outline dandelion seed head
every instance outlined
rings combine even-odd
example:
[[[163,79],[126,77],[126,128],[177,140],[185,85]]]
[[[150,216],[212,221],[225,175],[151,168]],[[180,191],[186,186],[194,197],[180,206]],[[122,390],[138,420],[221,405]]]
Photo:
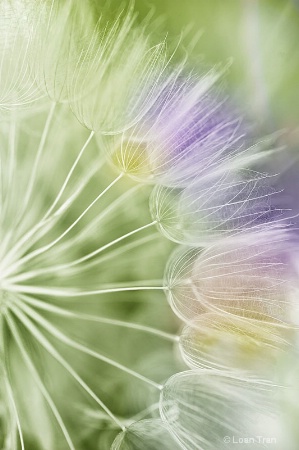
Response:
[[[43,94],[47,96],[54,102],[62,102],[67,103],[69,100],[71,86],[74,81],[74,72],[78,70],[80,58],[85,48],[89,45],[90,31],[93,25],[93,19],[90,10],[88,1],[78,4],[70,1],[62,2],[55,0],[42,1],[34,5],[34,14],[31,19],[31,25],[34,30],[33,36],[28,49],[29,54],[28,59],[33,71],[38,86]]]
[[[81,123],[88,128],[102,134],[118,134],[131,127],[145,114],[155,95],[157,82],[164,70],[167,60],[165,42],[151,44],[150,31],[147,22],[140,26],[136,26],[136,16],[130,7],[127,11],[122,11],[113,23],[107,23],[104,16],[100,18],[87,46],[83,49],[72,77],[69,94],[71,108]]]
[[[272,205],[272,192],[267,185],[268,176],[248,168],[266,154],[268,142],[250,145],[246,126],[216,85],[222,72],[217,67],[197,75],[187,68],[187,61],[173,65],[165,40],[155,43],[149,18],[138,26],[132,3],[112,21],[106,19],[105,10],[97,21],[87,2],[33,1],[3,0],[0,22],[0,104],[1,114],[0,141],[0,409],[0,443],[8,449],[35,447],[45,450],[93,447],[96,439],[101,448],[150,450],[182,448],[186,450],[222,448],[224,434],[257,432],[256,422],[277,424],[273,385],[250,376],[264,371],[260,361],[290,348],[294,331],[290,305],[290,268],[283,252],[287,251],[285,222]],[[178,324],[165,299],[165,293],[174,313],[187,325],[177,337]],[[162,274],[174,242],[182,244],[168,262],[163,283]],[[193,370],[179,374],[184,362]],[[109,161],[119,169],[117,174],[109,166]]]
[[[153,191],[151,199],[151,208],[152,216],[159,224],[161,232],[170,239],[180,243],[196,246],[197,245],[206,246],[230,236],[237,235],[251,229],[266,229],[277,220],[282,213],[272,205],[271,199],[275,194],[267,184],[266,176],[249,170],[239,171],[230,170],[226,167],[222,167],[215,175],[203,175],[199,177],[185,188],[173,188],[157,185]]]
[[[162,417],[167,423],[183,447],[187,449],[205,449],[224,448],[227,444],[224,440],[225,436],[235,436],[236,438],[249,435],[256,436],[266,422],[270,420],[277,433],[277,440],[281,437],[279,431],[280,427],[279,423],[280,407],[277,397],[279,390],[268,382],[255,380],[248,378],[234,377],[209,371],[187,371],[175,375],[168,380],[161,394],[160,409]],[[175,407],[180,412],[176,415],[172,413]]]
[[[184,327],[180,339],[180,348],[186,364],[191,368],[213,369],[218,371],[225,370],[229,372],[247,372],[260,374],[264,372],[270,375],[273,368],[292,345],[294,331],[281,327],[279,321],[275,324],[271,318],[258,322],[247,321],[241,320],[237,317],[228,316],[224,317],[219,314],[207,313],[201,315]]]
[[[214,312],[223,315],[236,315],[247,320],[278,321],[286,325],[290,322],[289,309],[291,302],[291,268],[285,263],[281,249],[283,236],[278,232],[271,241],[267,241],[267,235],[262,233],[262,238],[259,238],[259,233],[245,234],[247,241],[234,239],[224,240],[221,244],[213,246],[204,251],[193,249],[183,249],[175,253],[166,271],[166,285],[170,287],[169,292],[169,300],[175,312],[184,320],[188,321],[205,312]]]
[[[182,65],[170,72],[166,67],[155,88],[155,97],[148,102],[148,109],[133,127],[123,133],[122,137],[106,144],[108,152],[112,153],[112,159],[116,157],[118,164],[126,169],[134,161],[138,161],[138,174],[134,165],[133,175],[143,178],[156,179],[160,183],[170,186],[184,186],[194,179],[212,171],[215,167],[225,163],[229,156],[234,155],[243,136],[244,131],[240,125],[241,120],[237,114],[230,108],[226,99],[218,98],[214,85],[219,78],[219,74],[216,69],[202,75],[184,74],[185,69]]]
[[[101,402],[99,393],[103,385],[108,392],[113,392],[115,382],[123,389],[136,391],[130,377],[146,385],[139,387],[139,400],[133,408],[147,407],[148,395],[147,383],[156,391],[160,385],[145,376],[151,372],[140,362],[149,349],[145,350],[142,338],[138,347],[136,343],[138,333],[154,332],[154,318],[149,319],[152,327],[143,325],[146,308],[153,313],[146,303],[152,293],[151,284],[157,285],[163,299],[161,280],[149,282],[148,295],[142,288],[151,273],[154,278],[160,277],[163,269],[163,253],[165,260],[169,251],[166,241],[146,224],[143,231],[144,220],[148,217],[149,223],[148,200],[149,190],[137,190],[135,185],[117,184],[104,158],[98,162],[98,154],[84,129],[64,105],[53,106],[46,101],[42,110],[7,119],[2,125],[0,134],[2,154],[0,205],[3,213],[1,217],[1,278],[0,315],[6,331],[5,356],[10,367],[9,378],[14,402],[4,399],[5,405],[9,407],[15,424],[18,418],[20,424],[11,431],[17,443],[24,436],[43,447],[42,436],[51,429],[51,446],[61,444],[62,448],[81,437],[68,423],[73,421],[72,414],[59,400],[60,388],[67,390],[74,403],[81,398],[80,385],[101,409],[105,402]],[[98,348],[99,382],[94,383],[91,369],[87,379],[95,388],[91,389],[75,371],[76,361],[81,361],[82,367],[93,367],[95,355],[90,348]],[[29,388],[25,372],[30,374],[33,390],[41,390],[39,403],[32,404],[30,412],[24,393]],[[125,399],[130,395],[124,392],[119,401],[113,399],[117,408],[127,410]],[[81,353],[71,347],[75,340],[74,332],[79,342],[87,343]],[[89,145],[88,152],[82,154],[69,177],[70,170],[87,141]],[[168,377],[175,369],[168,367],[152,378]],[[134,347],[135,369],[125,369],[131,359],[130,347]],[[41,419],[43,407],[47,420],[53,415],[58,424],[54,426]],[[52,373],[60,387],[57,391],[52,389]],[[160,325],[167,328],[167,317],[161,314]],[[121,340],[123,349],[113,347],[116,338]],[[118,430],[122,419],[117,418],[111,419]],[[33,426],[36,414],[40,417],[40,427]],[[63,345],[57,339],[69,333]],[[138,309],[140,325],[133,321]],[[108,319],[119,314],[124,320]],[[100,352],[111,356],[102,361]],[[71,345],[69,349],[61,349],[67,343]],[[18,357],[16,363],[12,363],[15,353]],[[40,320],[47,329],[41,329]],[[7,354],[7,345],[13,350]],[[66,382],[71,375],[73,383]],[[18,389],[22,383],[26,390]],[[127,320],[132,314],[132,324]],[[143,264],[135,264],[141,258]],[[104,316],[103,321],[96,321]]]
[[[30,66],[28,55],[34,32],[31,25],[32,8],[25,4],[16,0],[9,1],[3,0],[0,6],[0,87],[1,91],[0,98],[0,115],[4,117],[12,111],[27,108],[40,98],[41,94],[35,81],[34,75]]]

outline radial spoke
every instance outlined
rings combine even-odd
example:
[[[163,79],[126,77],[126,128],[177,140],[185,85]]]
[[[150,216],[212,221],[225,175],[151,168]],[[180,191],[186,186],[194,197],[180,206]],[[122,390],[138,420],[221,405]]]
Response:
[[[109,325],[113,326],[122,327],[155,335],[166,339],[172,341],[177,342],[179,341],[179,337],[175,335],[147,326],[140,324],[113,319],[103,317],[99,317],[82,313],[76,313],[61,308],[29,297],[24,295],[21,295],[22,300],[34,307],[45,311],[65,317],[87,321],[95,322]]]
[[[83,155],[83,154],[88,146],[94,135],[94,132],[92,131],[86,141],[79,153],[68,174],[60,190],[53,203],[49,209],[44,217],[44,219],[45,219],[51,214],[61,197],[66,188],[71,177],[75,169]]]
[[[39,145],[34,163],[32,170],[30,174],[29,182],[22,209],[20,213],[18,222],[19,224],[26,210],[30,200],[36,179],[36,176],[39,162],[43,152],[48,135],[51,124],[56,106],[56,103],[52,103],[46,121]]]
[[[33,251],[22,258],[19,259],[16,263],[11,265],[8,270],[3,276],[7,276],[17,270],[21,266],[39,255],[45,253],[53,247],[71,231],[75,226],[87,213],[102,196],[108,192],[123,176],[121,173],[117,178],[112,181],[88,206],[70,226],[60,235],[50,243]]]
[[[7,281],[12,284],[22,282],[30,279],[35,278],[41,275],[48,275],[52,273],[61,274],[61,270],[68,269],[68,275],[80,274],[84,271],[89,270],[96,265],[104,263],[113,258],[116,259],[121,255],[132,250],[137,247],[140,247],[144,244],[155,240],[159,237],[158,232],[135,240],[132,242],[125,244],[101,257],[93,260],[88,263],[84,264],[83,268],[75,266],[72,271],[69,270],[68,263],[64,264],[59,264],[27,272],[23,272],[20,274],[8,279]]]
[[[159,390],[161,390],[163,386],[149,379],[119,363],[95,351],[94,351],[70,338],[55,327],[48,321],[30,307],[20,303],[19,307],[24,311],[34,320],[38,323],[44,328],[53,336],[60,341],[73,348],[91,356],[112,366],[117,368],[122,371],[154,387]]]
[[[24,441],[21,424],[16,403],[13,390],[11,384],[10,378],[11,378],[10,374],[10,370],[8,360],[8,355],[6,351],[3,351],[3,356],[4,380],[6,388],[9,398],[11,402],[13,412],[17,427],[19,437],[21,446],[21,450],[25,450]],[[4,329],[4,316],[2,316],[0,320],[1,320],[1,327],[2,341],[3,349],[8,348],[6,342],[5,334]]]
[[[39,286],[34,286],[13,284],[3,283],[3,289],[12,292],[25,293],[29,294],[42,295],[49,295],[55,297],[61,297],[68,298],[92,296],[97,295],[101,295],[113,293],[127,292],[142,291],[164,291],[169,289],[163,286],[143,286],[121,287],[102,289],[86,291],[82,291],[76,290],[69,288],[45,287]]]
[[[73,368],[61,355],[53,346],[49,341],[38,329],[34,324],[19,308],[13,307],[12,310],[14,313],[36,339],[46,350],[53,358],[57,360],[76,381],[80,385],[99,405],[122,430],[124,430],[124,427],[121,423],[105,404],[104,404],[94,392],[84,381],[77,373]]]
[[[17,329],[12,318],[11,319],[10,313],[7,312],[5,316],[10,329],[15,340],[19,348],[23,358],[29,369],[35,381],[48,404],[59,425],[67,443],[70,449],[71,450],[76,450],[69,434],[66,428],[62,418],[57,408],[43,382],[24,345]]]

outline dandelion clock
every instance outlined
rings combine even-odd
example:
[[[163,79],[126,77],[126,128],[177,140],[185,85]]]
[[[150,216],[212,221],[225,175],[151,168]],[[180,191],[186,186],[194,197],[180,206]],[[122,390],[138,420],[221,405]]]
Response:
[[[120,9],[103,6],[98,17],[91,2],[47,0],[4,0],[0,6],[0,335],[0,447],[6,450],[218,450],[233,448],[284,448],[291,441],[285,427],[290,423],[290,400],[294,395],[294,383],[284,365],[296,354],[296,280],[292,256],[292,215],[276,205],[276,191],[270,187],[272,177],[257,166],[273,153],[272,138],[256,139],[249,120],[240,114],[235,101],[220,84],[227,71],[219,67],[203,68],[194,65],[180,42],[174,52],[166,35],[158,37],[158,24],[151,14],[141,19],[131,1]]]

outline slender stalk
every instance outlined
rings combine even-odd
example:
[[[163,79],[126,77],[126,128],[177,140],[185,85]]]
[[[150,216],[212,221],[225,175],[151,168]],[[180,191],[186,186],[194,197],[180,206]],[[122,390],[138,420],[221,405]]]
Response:
[[[99,254],[118,243],[146,229],[151,227],[157,223],[157,221],[154,221],[150,223],[140,227],[116,239],[92,252],[80,258],[69,263],[63,264],[59,266],[61,270],[66,269],[68,269],[88,260]]]
[[[126,424],[127,427],[134,423],[143,419],[150,415],[150,417],[152,417],[152,413],[155,411],[159,410],[159,403],[155,403],[151,405],[130,418],[131,419],[127,419]]]
[[[39,255],[44,253],[49,250],[54,246],[70,232],[76,225],[87,213],[101,197],[103,197],[124,175],[121,173],[118,177],[111,182],[88,206],[70,226],[60,235],[50,243],[33,251],[17,261],[16,263],[9,267],[8,271],[6,272],[4,276],[14,271],[23,264],[31,260],[35,257]]]
[[[66,177],[62,186],[53,203],[44,216],[29,232],[24,235],[16,245],[9,253],[6,257],[7,258],[14,254],[24,243],[28,242],[29,238],[35,235],[37,231],[46,224],[47,219],[51,219],[50,216],[61,197],[66,188],[71,177],[83,154],[88,146],[95,132],[91,132],[85,143],[81,149],[76,159]],[[48,133],[48,129],[51,121],[54,110],[53,108],[52,114],[50,110],[51,117],[48,117],[48,126],[46,124],[41,141],[36,160],[38,162],[40,158],[40,155],[44,147],[44,144]],[[27,206],[25,201],[22,214],[26,209]],[[31,196],[31,191],[29,196]],[[28,187],[32,190],[32,188]],[[32,181],[32,175],[31,178]]]
[[[25,450],[24,441],[21,424],[16,403],[15,400],[13,391],[10,380],[10,370],[8,360],[8,355],[5,349],[8,348],[6,342],[4,328],[4,318],[2,314],[0,318],[1,324],[1,350],[0,348],[2,354],[4,374],[4,381],[9,398],[11,403],[14,416],[17,428],[21,446],[21,450]]]
[[[56,265],[26,272],[24,272],[16,276],[7,279],[8,283],[12,284],[22,282],[43,275],[48,275],[52,273],[61,274],[64,269],[68,269],[68,275],[82,274],[82,271],[87,271],[96,265],[102,264],[108,260],[115,258],[117,258],[124,253],[132,250],[133,249],[158,238],[160,236],[157,234],[153,234],[137,239],[116,249],[97,259],[92,260],[85,264],[83,268],[74,266],[76,267],[70,272],[69,267],[65,267],[65,264]]]
[[[159,390],[161,390],[163,386],[153,381],[117,362],[95,351],[94,351],[83,345],[78,343],[63,333],[55,327],[48,321],[30,307],[22,303],[19,306],[22,310],[40,325],[50,333],[54,337],[68,346],[80,351],[108,364],[152,386]]]
[[[60,199],[73,173],[83,154],[88,146],[94,135],[94,131],[91,131],[91,132],[85,143],[79,153],[68,174],[60,190],[53,203],[45,215],[44,218],[45,219],[50,215]]]
[[[11,118],[9,129],[8,152],[9,150],[8,171],[7,183],[2,213],[1,211],[2,216],[1,218],[2,224],[9,208],[11,198],[13,197],[14,183],[15,168],[16,160],[16,125],[15,121]]]
[[[53,117],[55,109],[57,104],[56,103],[52,103],[51,107],[48,114],[39,145],[34,163],[30,177],[29,182],[22,209],[20,214],[18,224],[20,222],[28,206],[33,190],[36,179],[36,176],[39,162],[45,147],[45,145],[49,132]]]
[[[15,185],[16,159],[16,122],[11,118],[9,126],[9,134],[8,148],[9,156],[7,165],[8,167],[8,176],[6,181],[1,171],[2,191],[1,214],[0,227],[4,226],[4,222],[7,217],[9,217],[9,209],[12,203],[14,193]],[[11,223],[9,225],[9,229],[2,238],[1,241],[0,256],[2,260],[6,252],[10,242],[14,234],[15,225]],[[6,169],[6,160],[3,164],[3,168]],[[7,185],[4,187],[5,180]]]
[[[22,295],[21,296],[22,300],[34,307],[48,312],[73,319],[79,319],[84,321],[88,321],[111,325],[112,326],[122,327],[139,331],[155,335],[162,338],[175,342],[179,342],[179,337],[175,335],[154,328],[139,324],[113,319],[102,317],[97,317],[90,315],[82,313],[75,313],[38,300]]]
[[[12,258],[16,259],[21,257],[26,251],[53,228],[60,217],[68,209],[85,187],[89,181],[99,168],[97,166],[92,168],[87,177],[86,177],[80,182],[78,187],[72,195],[62,204],[58,210],[53,213],[45,220],[45,216],[34,226],[26,233],[20,238],[14,246],[5,256],[5,265],[8,266],[12,263]]]
[[[137,185],[125,192],[114,200],[109,206],[104,208],[84,229],[81,233],[76,235],[67,241],[64,245],[60,245],[59,250],[61,252],[63,252],[74,245],[75,245],[82,239],[84,235],[88,235],[89,232],[94,229],[94,227],[111,215],[119,205],[123,205],[128,197],[133,193],[137,191],[140,187],[140,185]]]
[[[14,414],[17,426],[18,433],[20,441],[21,446],[21,450],[25,450],[24,441],[21,425],[17,408],[14,397],[12,388],[7,375],[6,371],[4,371],[4,380],[7,392],[10,400],[12,404]]]
[[[9,312],[6,312],[5,316],[10,329],[15,341],[19,348],[23,358],[33,377],[40,390],[49,406],[58,424],[61,429],[70,450],[76,450],[69,434],[66,428],[62,418],[57,408],[43,382],[36,368],[28,354],[19,333]]]
[[[86,291],[81,291],[69,289],[63,289],[48,287],[37,286],[21,285],[10,285],[6,283],[3,283],[2,288],[11,292],[18,292],[22,293],[44,295],[48,295],[56,297],[76,297],[107,294],[111,293],[126,292],[154,290],[158,290],[163,291],[166,289],[168,289],[163,286],[143,286],[123,287],[103,289],[94,290]]]
[[[77,373],[73,368],[61,355],[46,338],[37,328],[34,324],[19,308],[13,307],[12,309],[14,313],[30,332],[52,357],[57,360],[78,383],[82,387],[100,406],[110,417],[117,425],[120,429],[124,430],[125,428],[122,424],[111,411],[99,398],[87,384],[83,380]]]

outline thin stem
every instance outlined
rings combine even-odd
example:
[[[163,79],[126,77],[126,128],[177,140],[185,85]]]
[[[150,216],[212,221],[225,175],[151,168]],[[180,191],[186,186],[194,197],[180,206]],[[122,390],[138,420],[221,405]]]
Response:
[[[157,410],[159,409],[159,402],[151,405],[130,418],[131,419],[127,419],[126,424],[127,427],[136,422],[141,420],[150,415],[151,415],[152,418],[152,413]]]
[[[8,395],[12,404],[14,414],[16,422],[21,446],[21,450],[25,450],[23,435],[21,425],[17,408],[14,397],[12,388],[7,375],[6,371],[5,369],[4,374],[5,384]]]
[[[107,207],[98,215],[84,228],[84,232],[78,234],[72,238],[63,245],[59,246],[59,252],[63,252],[77,243],[83,236],[88,234],[92,229],[106,218],[120,205],[126,204],[126,199],[133,193],[137,191],[140,187],[140,185],[137,185],[125,192],[114,200],[111,204]]]
[[[59,266],[59,269],[64,269],[76,266],[77,265],[90,259],[99,254],[118,243],[146,229],[151,227],[157,223],[157,221],[154,221],[150,223],[140,227],[118,238],[90,253],[80,258],[69,263],[63,264]]]
[[[5,181],[2,170],[1,171],[2,193],[1,212],[0,226],[4,226],[5,221],[9,215],[9,209],[13,201],[14,192],[15,188],[16,162],[17,158],[16,157],[16,122],[11,117],[10,121],[9,128],[8,150],[9,154],[8,162],[3,164],[3,169],[6,169],[6,166],[8,166],[8,177]],[[1,236],[1,243],[0,252],[1,262],[3,259],[3,255],[5,255],[10,242],[14,234],[15,230],[15,225],[12,219],[10,219],[9,228],[6,232],[4,236]],[[6,186],[4,192],[4,182],[6,181]],[[2,163],[0,168],[2,169]],[[2,158],[1,161],[3,163]]]
[[[15,340],[19,348],[23,358],[29,369],[35,381],[48,404],[62,431],[70,450],[76,450],[74,446],[70,436],[66,428],[62,418],[54,403],[39,374],[36,368],[28,354],[22,341],[19,333],[17,328],[14,323],[13,319],[11,317],[9,312],[6,312],[5,316],[10,329]]]
[[[154,233],[141,238],[139,238],[133,241],[123,245],[119,247],[114,250],[107,253],[98,258],[88,262],[84,266],[84,270],[88,270],[95,266],[95,265],[102,264],[112,259],[117,260],[119,256],[123,254],[132,250],[137,247],[139,248],[143,245],[159,238],[161,236],[157,233]],[[82,271],[82,268],[77,268],[76,271]]]
[[[28,242],[29,238],[35,235],[38,230],[47,223],[47,219],[51,221],[52,217],[49,217],[52,212],[60,199],[75,169],[83,154],[91,140],[95,132],[91,132],[85,143],[79,153],[76,159],[67,175],[63,184],[60,190],[51,206],[40,221],[36,225],[36,226],[27,233],[26,233],[9,253],[7,256],[7,258],[14,254],[24,243]],[[24,209],[25,212],[25,208]]]
[[[18,431],[17,426],[15,419],[12,418],[10,413],[10,419],[8,427],[7,426],[8,430],[6,433],[3,450],[9,450],[17,448],[18,445],[17,440]]]
[[[86,177],[80,182],[78,187],[72,195],[62,204],[58,210],[53,213],[45,220],[45,216],[32,227],[28,232],[23,235],[9,252],[5,256],[5,265],[8,266],[12,263],[12,257],[17,258],[21,256],[36,242],[49,232],[53,228],[60,217],[68,209],[85,187],[90,179],[92,178],[101,165],[97,166],[94,166],[89,172],[87,177]],[[17,251],[21,249],[22,254],[18,256]],[[40,229],[43,232],[39,233]]]
[[[16,403],[14,397],[13,390],[11,386],[10,379],[10,373],[8,359],[8,355],[5,349],[7,348],[4,330],[4,318],[5,317],[1,316],[1,335],[2,345],[1,352],[3,353],[4,371],[4,379],[6,387],[7,392],[11,402],[14,415],[16,423],[20,441],[21,446],[21,450],[25,450],[23,435],[20,421]]]
[[[11,292],[18,292],[30,294],[46,295],[50,295],[56,297],[78,297],[85,296],[98,295],[121,292],[145,291],[150,290],[158,290],[163,291],[167,289],[163,286],[143,286],[123,287],[113,288],[85,291],[81,291],[69,289],[63,289],[47,287],[36,286],[22,285],[11,285],[7,283],[3,283],[2,288]]]
[[[49,131],[53,117],[55,109],[57,104],[56,103],[52,103],[51,107],[48,114],[44,128],[39,145],[34,163],[29,181],[29,183],[22,210],[20,214],[18,223],[20,223],[24,213],[26,210],[30,200],[34,186],[35,181],[39,162],[45,146],[46,141]]]
[[[7,183],[3,208],[1,212],[2,218],[1,216],[2,223],[5,218],[6,214],[9,209],[10,202],[10,198],[13,198],[14,180],[15,171],[16,155],[16,125],[15,121],[11,118],[9,129],[8,151],[9,153],[8,168],[8,172]]]
[[[175,335],[150,327],[139,324],[113,319],[102,317],[94,317],[94,316],[82,313],[75,313],[38,300],[25,296],[21,295],[22,300],[34,307],[55,314],[66,317],[105,324],[114,326],[127,328],[155,335],[168,340],[175,342],[179,342],[179,337]]]
[[[121,422],[120,422],[110,410],[99,398],[87,384],[83,380],[77,373],[73,368],[61,355],[46,338],[37,328],[34,324],[19,308],[13,307],[12,309],[14,313],[30,332],[52,357],[58,361],[70,374],[85,391],[91,396],[110,417],[117,425],[120,429],[124,430],[125,429]]]
[[[159,390],[161,390],[163,386],[145,377],[140,374],[113,360],[92,350],[87,347],[83,345],[78,343],[63,333],[55,327],[48,321],[30,307],[22,303],[18,306],[23,310],[34,320],[38,323],[58,340],[73,348],[91,356],[112,366],[154,387]]]
[[[20,259],[14,264],[13,264],[5,274],[6,277],[9,274],[14,271],[23,264],[29,261],[35,257],[47,251],[57,244],[60,240],[64,238],[75,226],[87,213],[101,197],[103,197],[123,176],[122,172],[118,177],[111,182],[88,206],[79,216],[64,232],[51,242],[43,247],[39,248]]]
[[[146,229],[151,227],[157,223],[157,220],[150,223],[140,227],[114,240],[94,251],[78,259],[71,262],[59,265],[56,266],[56,270],[68,269],[77,265],[90,259],[111,247],[127,238],[132,236]],[[3,271],[2,278],[6,277],[8,281],[8,276],[16,270],[20,265],[24,263],[24,260],[28,260],[28,257],[33,254],[31,253],[19,261],[15,264],[9,267],[8,271]]]
[[[68,271],[68,275],[73,274],[82,273],[83,269],[85,271],[90,270],[94,266],[102,263],[112,259],[112,258],[116,258],[122,254],[142,245],[158,238],[160,236],[157,234],[153,234],[135,240],[116,249],[97,259],[90,261],[84,265],[84,268],[75,268],[72,272]],[[69,269],[67,265],[63,264],[59,265],[57,265],[22,273],[14,277],[7,279],[8,283],[13,284],[17,282],[24,281],[43,275],[48,275],[52,273],[58,272],[59,275],[63,269]]]
[[[75,169],[83,154],[88,146],[94,135],[94,131],[91,131],[91,132],[85,143],[79,153],[68,174],[59,192],[52,205],[49,209],[44,217],[45,220],[51,213],[57,204],[61,197]]]

